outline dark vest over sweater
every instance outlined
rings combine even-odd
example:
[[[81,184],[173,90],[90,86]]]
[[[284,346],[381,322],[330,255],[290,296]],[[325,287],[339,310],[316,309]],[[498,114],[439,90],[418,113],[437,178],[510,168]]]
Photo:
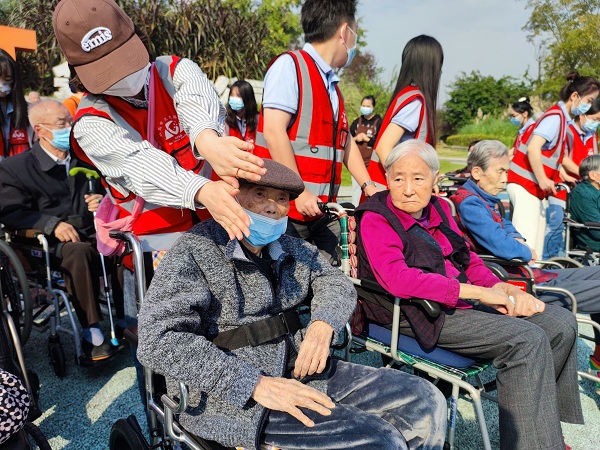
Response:
[[[365,212],[369,211],[382,215],[401,238],[404,247],[403,252],[406,264],[410,267],[421,269],[424,273],[437,273],[446,276],[445,258],[439,245],[429,233],[418,225],[413,226],[406,230],[397,216],[387,205],[388,190],[376,194],[358,208],[355,213],[360,231],[360,223]],[[402,310],[410,324],[416,338],[424,348],[429,349],[435,346],[444,322],[445,315],[443,310],[436,319],[426,314],[420,305],[408,302],[402,304]],[[469,251],[462,237],[450,228],[448,218],[435,197],[432,197],[431,202],[442,218],[440,229],[452,245],[453,251],[449,257],[451,261],[461,272],[459,279],[462,283],[467,281],[464,271],[468,266],[470,261]],[[365,278],[375,282],[376,280],[359,233],[357,239],[358,274],[361,279]],[[384,325],[390,325],[392,321],[392,305],[369,305],[366,312],[368,318]]]

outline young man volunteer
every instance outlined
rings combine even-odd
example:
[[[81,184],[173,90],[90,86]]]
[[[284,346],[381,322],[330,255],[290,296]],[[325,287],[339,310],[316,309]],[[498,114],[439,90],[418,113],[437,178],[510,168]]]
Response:
[[[339,78],[334,69],[349,66],[356,52],[357,24],[355,19],[356,1],[318,0],[306,0],[302,6],[301,17],[306,43],[302,50],[285,53],[277,57],[271,64],[266,74],[262,109],[258,129],[255,153],[262,157],[269,157],[285,165],[300,175],[306,186],[305,190],[292,204],[289,215],[288,234],[305,239],[318,247],[331,263],[335,264],[339,261],[336,252],[339,234],[339,223],[319,210],[318,202],[335,202],[341,181],[342,161],[367,195],[372,195],[378,190],[370,179],[357,146],[349,134],[349,126],[342,95],[337,85]]]

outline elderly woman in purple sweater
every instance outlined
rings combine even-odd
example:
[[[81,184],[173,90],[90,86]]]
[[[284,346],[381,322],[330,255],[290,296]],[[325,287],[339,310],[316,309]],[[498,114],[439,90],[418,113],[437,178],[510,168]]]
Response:
[[[437,345],[469,357],[491,360],[498,370],[497,377],[501,449],[565,449],[560,422],[583,423],[577,383],[576,320],[570,312],[562,308],[544,303],[495,277],[465,242],[446,205],[431,195],[438,176],[439,162],[435,150],[428,144],[410,139],[395,147],[384,162],[389,190],[374,195],[357,210],[359,225],[359,275],[374,279],[393,295],[403,298],[422,298],[438,302],[443,310],[436,320],[425,320],[417,307],[407,308],[401,326],[402,333],[416,337],[424,346]]]

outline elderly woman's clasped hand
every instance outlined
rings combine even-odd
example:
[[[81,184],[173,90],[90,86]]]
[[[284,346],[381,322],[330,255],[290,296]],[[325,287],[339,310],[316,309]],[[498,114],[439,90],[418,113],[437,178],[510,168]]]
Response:
[[[527,317],[545,310],[545,304],[531,295],[508,283],[501,282],[489,288],[467,284],[461,284],[460,289],[460,297],[474,299],[485,305],[495,309],[499,312],[503,314],[515,317]]]

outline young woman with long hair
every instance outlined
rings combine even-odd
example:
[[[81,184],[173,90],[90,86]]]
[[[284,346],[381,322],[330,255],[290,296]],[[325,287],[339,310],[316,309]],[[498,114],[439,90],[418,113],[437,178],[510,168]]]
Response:
[[[369,165],[369,170],[372,180],[386,186],[384,166],[385,160],[393,148],[398,144],[409,139],[415,139],[424,141],[435,147],[437,140],[437,99],[444,56],[442,47],[435,38],[423,34],[410,40],[406,45],[402,54],[402,65],[393,95],[383,122],[374,148],[375,152]]]
[[[253,88],[246,80],[238,80],[232,84],[226,109],[227,113],[225,131],[230,136],[234,136],[245,141],[253,144],[256,139],[256,133],[258,122],[258,110]]]

